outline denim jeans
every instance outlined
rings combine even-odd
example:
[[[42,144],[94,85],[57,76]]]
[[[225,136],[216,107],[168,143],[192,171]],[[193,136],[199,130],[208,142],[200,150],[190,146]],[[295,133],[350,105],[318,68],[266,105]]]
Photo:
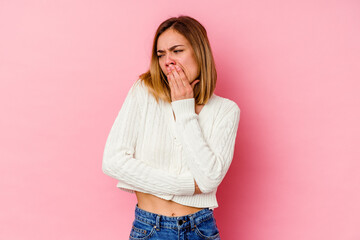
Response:
[[[157,240],[198,240],[210,239],[213,240],[220,240],[220,236],[212,210],[208,208],[203,209],[193,214],[185,215],[186,216],[173,217],[155,214],[141,209],[136,205],[135,212],[135,216],[129,238],[131,240],[148,240],[146,239]]]

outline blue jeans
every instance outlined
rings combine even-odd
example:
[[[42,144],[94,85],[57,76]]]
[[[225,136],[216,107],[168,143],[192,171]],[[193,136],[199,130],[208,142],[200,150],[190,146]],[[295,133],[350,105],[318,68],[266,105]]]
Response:
[[[193,214],[176,217],[170,217],[149,212],[139,208],[136,203],[135,216],[129,238],[131,240],[145,240],[149,239],[154,240],[201,240],[207,239],[216,240],[220,240],[220,236],[212,210],[208,208],[203,209]]]

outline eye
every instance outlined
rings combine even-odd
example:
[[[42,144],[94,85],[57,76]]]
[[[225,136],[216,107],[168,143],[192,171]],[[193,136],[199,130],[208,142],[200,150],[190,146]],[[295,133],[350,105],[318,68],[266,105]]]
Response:
[[[184,50],[174,50],[175,53],[182,52]],[[160,58],[165,55],[157,55],[158,58]]]

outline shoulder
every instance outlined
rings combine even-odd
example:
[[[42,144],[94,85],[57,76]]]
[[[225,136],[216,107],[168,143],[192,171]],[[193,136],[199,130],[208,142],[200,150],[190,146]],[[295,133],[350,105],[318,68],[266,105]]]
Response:
[[[226,115],[230,114],[231,115],[235,114],[240,115],[241,110],[237,103],[232,100],[231,99],[220,96],[214,93],[212,97],[211,98],[212,103],[214,106],[214,107],[218,109],[220,114],[222,115]]]
[[[140,78],[138,79],[132,83],[131,88],[130,86],[130,91],[134,91],[135,92],[140,93],[144,92],[146,87],[143,81],[142,82],[142,78],[141,80]]]
[[[130,94],[140,100],[144,98],[148,92],[147,88],[142,80],[142,79],[139,78],[132,84],[129,90],[129,94]]]

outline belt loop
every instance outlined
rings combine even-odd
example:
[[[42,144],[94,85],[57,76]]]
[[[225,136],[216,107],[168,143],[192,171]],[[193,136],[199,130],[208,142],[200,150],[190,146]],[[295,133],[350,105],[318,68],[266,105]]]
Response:
[[[193,215],[190,215],[189,218],[190,218],[190,222],[191,230],[192,230],[196,227]]]
[[[157,215],[156,220],[156,230],[159,231],[160,229],[160,215]]]

